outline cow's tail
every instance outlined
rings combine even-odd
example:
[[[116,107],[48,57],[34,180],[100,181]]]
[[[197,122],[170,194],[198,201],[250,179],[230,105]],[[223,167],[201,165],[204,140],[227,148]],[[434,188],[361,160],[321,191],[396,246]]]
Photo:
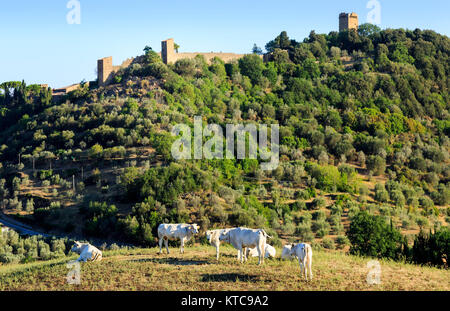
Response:
[[[305,263],[309,264],[311,259],[311,255],[312,251],[311,246],[307,245],[307,247],[306,245],[304,249],[305,251],[304,257],[305,259]]]

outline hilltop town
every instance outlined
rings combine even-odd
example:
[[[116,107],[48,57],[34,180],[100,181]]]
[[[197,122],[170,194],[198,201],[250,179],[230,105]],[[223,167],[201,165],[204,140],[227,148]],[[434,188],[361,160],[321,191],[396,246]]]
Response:
[[[240,59],[247,54],[224,53],[220,52],[201,52],[179,53],[175,49],[175,43],[173,38],[161,41],[161,52],[157,53],[165,64],[172,64],[181,59],[192,59],[199,55],[203,56],[207,62],[211,62],[211,60],[217,57],[226,62]],[[97,60],[97,81],[94,83],[100,87],[110,84],[113,79],[114,73],[121,69],[126,68],[135,63],[139,63],[143,60],[139,57],[135,58],[130,58],[124,61],[118,66],[113,66],[113,58],[110,56]],[[339,31],[344,31],[357,30],[359,25],[358,16],[356,13],[341,13],[339,16]],[[79,88],[80,84],[79,83],[57,89],[53,89],[53,94],[57,96],[66,94]],[[270,58],[270,53],[265,54],[260,56],[267,62]],[[91,84],[93,82],[87,82],[87,85]],[[44,87],[48,87],[48,85],[41,85]]]

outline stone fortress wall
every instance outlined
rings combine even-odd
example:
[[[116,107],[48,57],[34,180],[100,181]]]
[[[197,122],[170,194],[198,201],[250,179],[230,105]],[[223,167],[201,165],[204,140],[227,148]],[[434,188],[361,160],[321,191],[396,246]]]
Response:
[[[121,65],[117,66],[113,66],[113,61],[111,55],[110,57],[106,57],[98,60],[97,63],[98,85],[100,86],[104,86],[110,83],[113,76],[113,73],[118,71],[119,69],[124,68],[125,68],[131,65],[134,59],[135,58],[130,58],[124,61]]]
[[[174,39],[170,38],[161,42],[161,51],[159,54],[165,64],[175,63],[177,60],[184,59],[192,59],[201,54],[206,60],[207,62],[211,62],[213,58],[217,57],[221,59],[225,62],[229,62],[241,58],[248,54],[222,53],[211,52],[207,53],[203,52],[183,53],[176,53]],[[110,83],[114,73],[121,69],[129,66],[133,63],[134,59],[132,58],[125,60],[120,66],[114,66],[113,63],[112,57],[104,57],[106,58],[99,59],[97,63],[98,85],[103,86],[107,85]],[[339,16],[339,31],[344,31],[352,29],[358,29],[358,15],[355,13],[341,13]],[[268,55],[261,56],[265,61],[269,60]]]
[[[165,64],[174,63],[178,60],[183,59],[192,59],[201,54],[206,60],[207,62],[211,62],[213,58],[217,57],[221,59],[225,62],[229,62],[241,58],[248,54],[222,53],[210,52],[176,53],[174,40],[171,38],[161,42],[161,52],[159,54]],[[128,67],[137,59],[133,58],[126,59],[121,65],[115,66],[114,67],[112,56],[97,60],[97,70],[98,86],[105,86],[110,83],[114,75],[119,69]],[[344,31],[352,29],[358,29],[359,24],[358,19],[358,15],[355,13],[341,13],[339,16],[339,31]],[[74,84],[69,86],[58,89],[53,89],[53,93],[56,95],[63,95],[80,87],[80,84]],[[264,61],[269,61],[271,55],[267,54],[262,57]]]
[[[229,62],[233,60],[236,60],[243,57],[248,54],[223,53],[210,52],[210,53],[201,52],[183,53],[176,53],[174,46],[174,39],[168,39],[161,42],[162,47],[161,52],[161,56],[165,64],[174,63],[178,60],[183,59],[190,59],[194,58],[198,55],[203,55],[207,62],[210,62],[215,56],[221,59],[225,62]]]
[[[221,58],[224,62],[228,62],[239,59],[247,54],[223,53],[218,53],[214,52],[206,53],[202,52],[184,53],[175,53],[174,39],[169,39],[161,42],[161,51],[159,54],[165,64],[175,63],[177,60],[184,59],[192,59],[199,55],[203,55],[207,62],[209,62],[215,57]],[[135,58],[130,58],[125,61],[119,66],[114,66],[112,57],[105,57],[97,61],[98,86],[104,86],[110,83],[114,73],[118,71],[119,69],[129,67],[133,62]]]

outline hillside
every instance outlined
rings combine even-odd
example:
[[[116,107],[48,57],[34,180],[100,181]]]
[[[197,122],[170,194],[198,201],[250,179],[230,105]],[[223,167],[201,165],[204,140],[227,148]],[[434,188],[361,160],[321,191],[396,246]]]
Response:
[[[450,156],[449,38],[428,30],[379,29],[362,26],[360,30],[317,34],[313,31],[302,41],[292,40],[285,31],[266,45],[268,61],[264,62],[259,55],[247,55],[237,61],[226,63],[217,58],[208,63],[200,56],[166,65],[152,49],[147,47],[138,62],[115,73],[112,84],[102,87],[89,83],[63,97],[53,97],[49,89],[14,81],[1,84],[0,101],[0,207],[3,213],[44,232],[61,236],[73,236],[148,247],[156,245],[156,227],[163,222],[197,222],[201,228],[200,242],[206,229],[239,226],[265,228],[274,238],[271,243],[280,248],[285,242],[310,241],[316,248],[356,250],[349,234],[351,223],[360,212],[382,217],[396,235],[396,251],[391,253],[372,249],[370,255],[399,259],[406,256],[418,233],[443,230],[450,225]],[[170,133],[176,124],[183,123],[194,129],[194,116],[201,116],[204,129],[209,124],[217,124],[223,128],[228,124],[279,124],[279,166],[270,172],[261,169],[262,159],[228,159],[174,160],[170,150],[176,138]],[[55,250],[36,241],[27,249],[15,239],[10,238],[0,250],[0,259],[6,263],[24,262],[41,258],[38,248]],[[448,246],[439,250],[432,263],[438,265],[449,251]]]

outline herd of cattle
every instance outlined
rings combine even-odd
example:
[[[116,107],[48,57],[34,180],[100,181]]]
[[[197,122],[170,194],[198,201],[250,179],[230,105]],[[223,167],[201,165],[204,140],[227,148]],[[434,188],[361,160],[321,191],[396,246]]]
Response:
[[[206,236],[209,243],[216,248],[216,259],[219,260],[219,247],[222,242],[228,243],[238,250],[238,259],[243,263],[250,256],[259,258],[259,265],[264,263],[264,258],[270,257],[274,258],[276,254],[275,248],[267,243],[267,238],[272,238],[262,229],[251,229],[241,227],[237,228],[221,229],[207,231]],[[195,235],[199,233],[199,227],[195,224],[161,224],[158,228],[158,235],[160,251],[161,255],[163,240],[168,254],[170,253],[168,246],[168,239],[179,239],[181,243],[180,253],[184,254],[184,245],[188,241]],[[312,278],[312,249],[310,245],[305,243],[285,245],[282,251],[281,258],[290,260],[296,258],[298,259],[300,268],[300,274],[305,276],[308,281],[308,272],[310,281]],[[82,243],[76,242],[71,251],[79,254],[81,256],[76,261],[98,261],[102,259],[102,252],[95,247],[87,243]]]

